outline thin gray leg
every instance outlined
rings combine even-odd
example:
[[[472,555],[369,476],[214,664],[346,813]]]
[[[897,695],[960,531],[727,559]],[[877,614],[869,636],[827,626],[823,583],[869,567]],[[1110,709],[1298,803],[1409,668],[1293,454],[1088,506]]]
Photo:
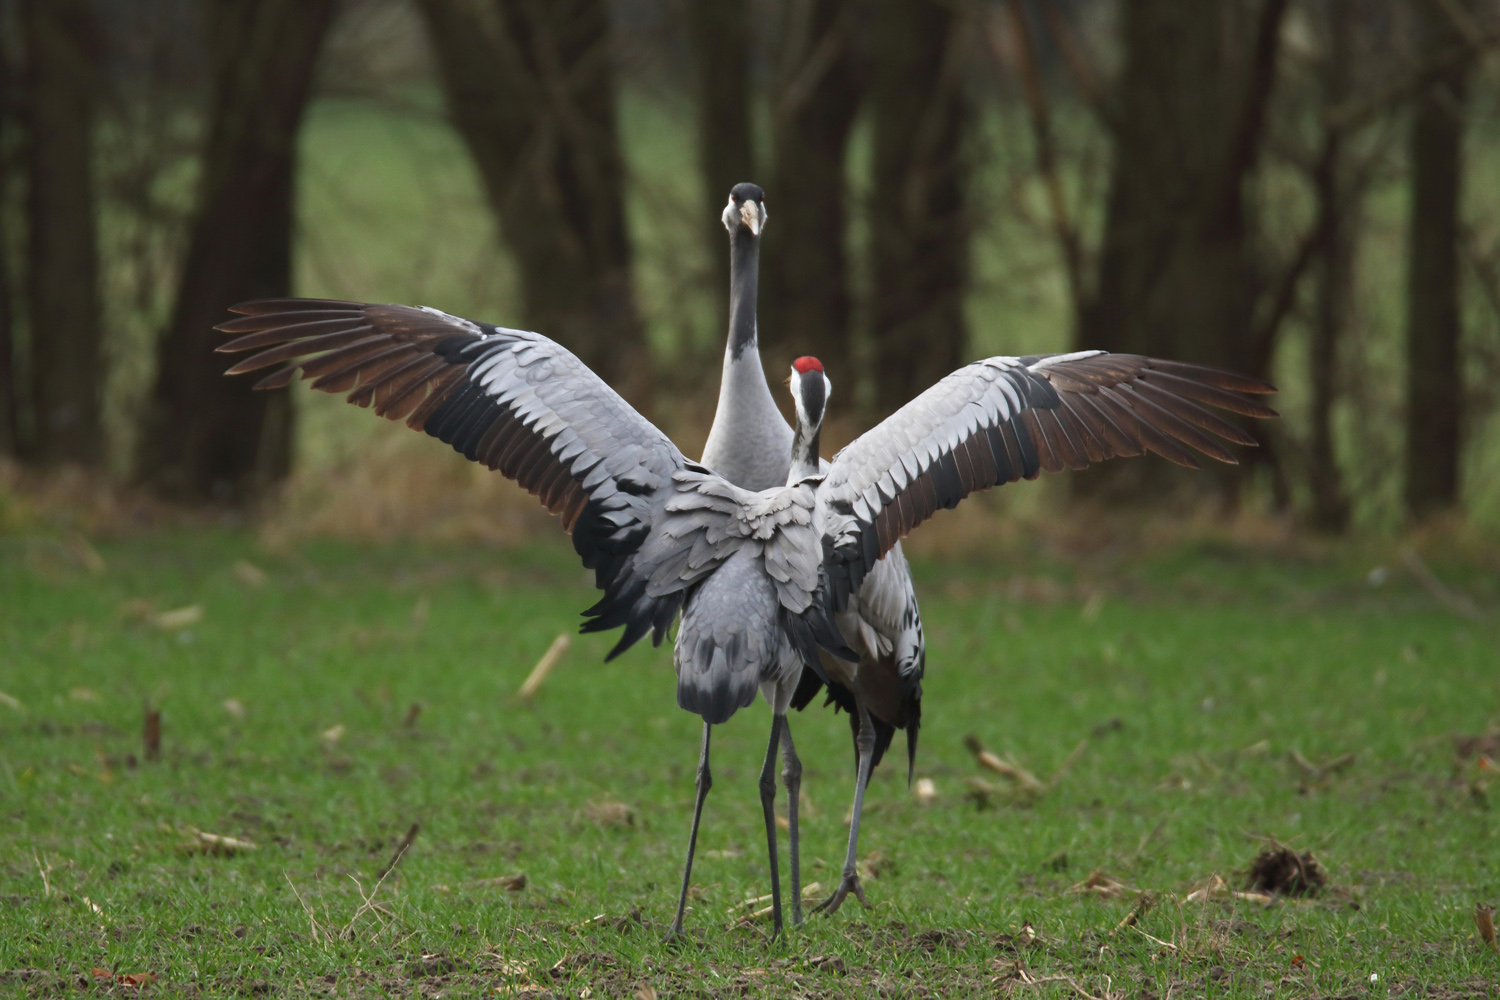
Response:
[[[782,908],[780,892],[776,826],[774,811],[775,786],[775,771],[780,733],[785,721],[783,715],[773,715],[773,722],[766,755],[759,781],[761,799],[766,828],[770,870],[773,916],[773,937],[779,937],[783,930]]]
[[[786,787],[788,807],[791,903],[793,927],[800,926],[803,922],[801,891],[799,847],[799,801],[802,766],[794,746],[787,717],[781,716],[782,733],[785,741],[783,752],[783,781]]]
[[[679,899],[674,920],[667,935],[668,941],[683,934],[683,920],[701,815],[705,800],[712,783],[710,768],[710,744],[711,726],[705,722],[703,728],[701,755],[697,773],[695,810],[691,827],[690,838]]]
[[[874,730],[863,699],[856,686],[854,694],[860,727],[856,742],[858,753],[858,771],[846,859],[839,888],[815,908],[814,912],[836,913],[851,890],[863,906],[869,908],[857,871],[857,859],[858,837],[864,794],[869,780],[874,748]]]

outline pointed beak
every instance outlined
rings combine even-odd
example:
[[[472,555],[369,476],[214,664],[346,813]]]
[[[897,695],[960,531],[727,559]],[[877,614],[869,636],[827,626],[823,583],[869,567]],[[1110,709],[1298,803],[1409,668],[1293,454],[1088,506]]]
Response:
[[[747,199],[740,205],[740,212],[741,220],[757,237],[761,235],[764,221],[764,215],[759,204],[752,200]]]

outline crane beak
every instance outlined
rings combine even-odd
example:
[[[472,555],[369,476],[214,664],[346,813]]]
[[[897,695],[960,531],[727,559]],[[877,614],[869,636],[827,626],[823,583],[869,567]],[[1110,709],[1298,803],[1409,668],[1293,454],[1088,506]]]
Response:
[[[752,233],[758,237],[761,233],[765,219],[764,214],[759,204],[752,200],[747,199],[740,206],[740,212],[741,220]]]

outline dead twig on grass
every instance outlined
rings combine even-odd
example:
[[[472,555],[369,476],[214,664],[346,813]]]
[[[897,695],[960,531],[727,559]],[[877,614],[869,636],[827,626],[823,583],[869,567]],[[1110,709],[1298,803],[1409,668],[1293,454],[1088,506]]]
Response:
[[[1085,738],[1081,740],[1064,760],[1054,773],[1047,785],[1048,790],[1055,790],[1067,774],[1082,756],[1089,746],[1089,740]]]
[[[530,701],[571,644],[571,636],[566,633],[558,635],[536,664],[517,692],[517,697],[522,701]]]
[[[143,707],[143,747],[145,759],[149,761],[159,761],[161,754],[161,740],[162,734],[160,709],[154,709],[148,701]]]
[[[1155,899],[1150,893],[1141,892],[1131,910],[1116,926],[1111,932],[1111,936],[1117,934],[1119,930],[1128,927],[1139,930],[1136,925],[1140,918],[1154,905]]]
[[[378,874],[378,879],[383,880],[393,870],[403,857],[405,852],[411,847],[420,830],[420,825],[414,822],[403,838],[389,862]]]
[[[965,745],[974,756],[978,764],[1013,781],[1020,791],[1032,795],[1042,795],[1048,787],[1032,773],[1009,757],[1002,759],[984,746],[976,736],[971,734],[964,739]]]
[[[1353,764],[1359,755],[1355,752],[1346,752],[1319,764],[1315,764],[1308,760],[1300,751],[1294,749],[1289,752],[1288,757],[1303,773],[1308,784],[1316,784],[1325,778],[1339,774]]]
[[[1009,755],[1002,758],[984,746],[976,735],[970,734],[963,740],[979,765],[1005,777],[1014,783],[1018,792],[1031,797],[1039,797],[1057,788],[1089,746],[1088,738],[1081,740],[1059,766],[1048,781],[1044,782]]]
[[[1496,932],[1494,924],[1494,916],[1496,908],[1492,905],[1476,904],[1474,918],[1481,938],[1492,951],[1500,951],[1500,945],[1497,945]]]
[[[503,876],[474,880],[462,884],[464,888],[485,889],[496,888],[512,892],[524,890],[529,882],[525,872]]]
[[[1061,982],[1065,983],[1086,1000],[1109,1000],[1108,994],[1104,997],[1097,997],[1085,990],[1073,977],[1066,975],[1058,975],[1038,977],[1034,977],[1022,966],[1018,964],[1017,969],[1018,978],[1021,984],[1029,986],[1037,986],[1053,982]]]
[[[258,850],[257,845],[252,842],[234,837],[206,832],[194,827],[188,827],[189,839],[178,845],[178,849],[185,853],[200,853],[219,856],[229,856],[237,853]]]
[[[1467,596],[1446,586],[1431,570],[1412,547],[1407,546],[1401,549],[1401,558],[1406,567],[1429,594],[1440,603],[1459,616],[1475,622],[1483,622],[1485,617],[1477,605]]]

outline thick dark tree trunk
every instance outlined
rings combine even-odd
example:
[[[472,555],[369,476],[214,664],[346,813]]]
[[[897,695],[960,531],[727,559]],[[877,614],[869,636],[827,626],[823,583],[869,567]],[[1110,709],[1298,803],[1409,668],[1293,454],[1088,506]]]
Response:
[[[9,228],[3,223],[11,207],[10,152],[15,123],[13,86],[9,62],[4,52],[0,50],[0,455],[11,456],[16,455],[19,442],[19,420],[18,381],[15,364],[13,289],[9,242]]]
[[[1255,343],[1253,321],[1259,277],[1249,241],[1255,227],[1243,189],[1256,164],[1287,0],[1262,0],[1253,18],[1241,0],[1123,0],[1124,65],[1117,91],[1118,121],[1096,292],[1080,323],[1079,347],[1141,353],[1209,364],[1262,376],[1271,353]],[[1075,479],[1081,489],[1123,500],[1144,500],[1188,485],[1200,490],[1210,477],[1187,478],[1161,461],[1109,463]]]
[[[171,324],[157,351],[159,368],[142,435],[138,469],[143,481],[163,495],[186,501],[244,502],[285,476],[290,464],[292,413],[288,393],[253,393],[253,378],[225,379],[226,360],[212,351],[220,340],[211,328],[226,318],[225,309],[242,300],[289,295],[297,134],[310,93],[315,63],[337,0],[224,0],[214,5],[215,92],[198,204]]]
[[[852,386],[851,297],[845,244],[847,209],[846,153],[865,82],[861,43],[869,6],[866,0],[808,0],[788,5],[772,102],[772,122],[775,160],[767,195],[771,218],[764,239],[763,267],[766,293],[762,298],[762,343],[769,371],[784,372],[792,359],[808,353],[822,359],[831,372],[841,372]]]
[[[98,266],[98,246],[92,164],[94,110],[98,83],[91,13],[85,0],[28,0],[22,6],[28,52],[28,247],[27,294],[33,427],[24,455],[40,463],[76,462],[88,465],[101,464],[105,453],[101,413],[103,375]]]
[[[876,0],[872,32],[872,103],[874,122],[873,200],[870,204],[873,258],[872,323],[876,408],[881,412],[892,411],[957,367],[963,359],[967,341],[963,302],[968,285],[970,232],[964,211],[967,169],[961,144],[970,115],[959,58],[965,24],[954,6],[934,0]]]
[[[711,279],[719,331],[727,330],[729,303],[729,239],[720,219],[730,189],[741,181],[761,181],[754,164],[749,72],[751,28],[748,6],[721,0],[686,0],[687,20],[698,73],[698,130],[699,164],[705,188],[704,228],[712,262]]]
[[[1337,124],[1326,124],[1322,148],[1313,178],[1318,204],[1316,240],[1319,248],[1317,300],[1310,347],[1311,425],[1307,471],[1312,492],[1311,524],[1318,530],[1341,534],[1348,526],[1351,505],[1344,491],[1334,442],[1333,409],[1337,397],[1339,344],[1347,326],[1353,290],[1357,193],[1350,183],[1343,131]],[[1326,0],[1326,40],[1328,51],[1322,73],[1324,108],[1340,107],[1351,95],[1353,0]]]
[[[617,389],[639,401],[645,394],[649,366],[632,292],[630,248],[625,225],[623,160],[619,141],[607,3],[602,0],[423,0],[422,4],[453,119],[476,162],[506,242],[515,255],[521,273],[523,301],[520,322],[564,344]]]
[[[1407,438],[1405,500],[1409,515],[1418,519],[1458,505],[1459,497],[1460,430],[1462,411],[1458,242],[1467,64],[1442,73],[1417,98],[1411,134],[1411,202],[1408,247],[1407,384]],[[1431,0],[1416,4],[1421,24],[1424,56],[1434,64],[1465,41],[1444,5]]]

